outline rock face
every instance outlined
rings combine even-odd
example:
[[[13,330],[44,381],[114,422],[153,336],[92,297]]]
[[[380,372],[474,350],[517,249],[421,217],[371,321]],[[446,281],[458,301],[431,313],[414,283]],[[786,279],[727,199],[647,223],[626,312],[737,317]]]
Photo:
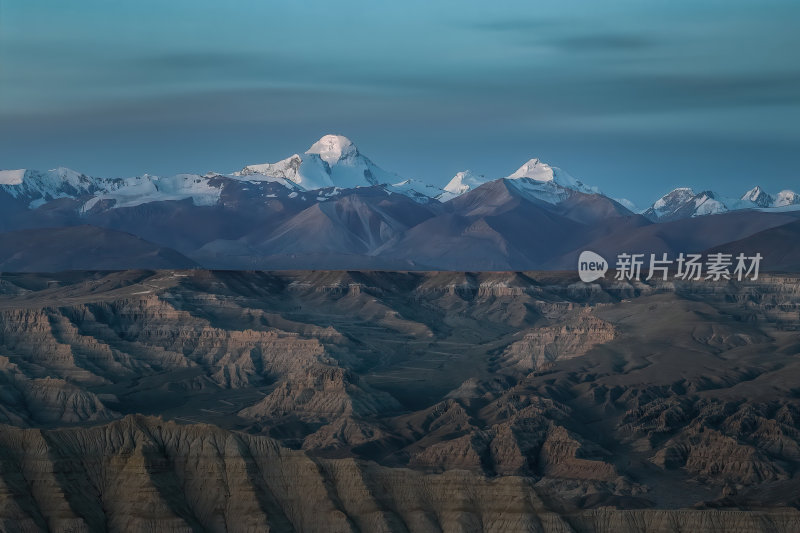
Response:
[[[0,432],[0,528],[9,531],[305,531],[309,532],[402,531],[532,531],[553,532],[680,531],[684,530],[790,532],[800,526],[800,512],[793,510],[743,512],[714,510],[697,511],[619,510],[606,507],[594,511],[554,512],[547,502],[549,495],[526,478],[507,476],[490,479],[460,469],[433,475],[406,469],[394,469],[351,459],[316,459],[303,452],[285,449],[272,439],[225,431],[208,425],[181,426],[161,419],[130,416],[108,425],[93,428],[40,431],[3,426]]]
[[[0,276],[0,531],[134,531],[138,530],[281,531],[796,531],[800,526],[800,361],[800,277],[764,274],[758,282],[578,283],[572,275],[554,273],[374,272],[213,272],[193,270]]]
[[[566,359],[583,355],[597,345],[611,341],[615,335],[614,327],[609,323],[595,317],[585,308],[582,312],[574,313],[561,324],[554,326],[547,326],[534,328],[524,333],[523,339],[510,345],[503,354],[503,364],[515,366],[521,370],[527,371],[548,368],[555,360]]]

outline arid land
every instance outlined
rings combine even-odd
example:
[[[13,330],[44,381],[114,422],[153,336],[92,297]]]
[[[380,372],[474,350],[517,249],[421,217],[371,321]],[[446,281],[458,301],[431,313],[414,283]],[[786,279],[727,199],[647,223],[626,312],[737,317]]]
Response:
[[[581,283],[573,273],[308,271],[252,272],[187,270],[2,274],[0,286],[0,531],[544,531],[551,532],[799,531],[800,520],[800,275],[772,274],[748,282],[616,282]]]

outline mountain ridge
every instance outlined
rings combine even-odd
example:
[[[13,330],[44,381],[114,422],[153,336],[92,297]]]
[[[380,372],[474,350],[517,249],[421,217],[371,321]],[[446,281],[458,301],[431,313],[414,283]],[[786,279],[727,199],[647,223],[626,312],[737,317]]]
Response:
[[[0,232],[90,226],[129,234],[209,268],[258,269],[307,268],[344,268],[513,270],[573,268],[576,251],[588,248],[606,254],[648,251],[698,253],[796,220],[800,215],[800,199],[788,191],[772,196],[756,186],[734,202],[707,191],[696,193],[690,188],[675,189],[642,214],[539,159],[531,159],[505,178],[491,179],[466,171],[458,173],[443,190],[414,179],[404,179],[375,165],[346,136],[326,135],[303,153],[275,163],[247,166],[235,173],[179,174],[167,177],[144,175],[131,178],[95,178],[64,168],[43,172],[24,170],[0,172]],[[47,247],[27,252],[32,264],[50,270],[61,266],[57,258],[46,262]],[[77,233],[64,232],[65,239],[75,238],[74,249],[83,249]],[[12,237],[10,241],[21,250],[24,243]]]
[[[16,199],[27,200],[28,209],[36,209],[59,199],[82,200],[80,212],[85,213],[99,206],[110,209],[159,201],[191,199],[198,207],[219,203],[225,179],[255,184],[276,183],[285,188],[289,194],[377,186],[381,187],[389,194],[403,194],[421,203],[436,200],[445,203],[486,183],[499,180],[511,180],[537,198],[553,203],[558,203],[571,196],[574,191],[611,197],[573,177],[561,169],[533,157],[506,177],[490,178],[467,170],[458,173],[443,187],[438,187],[414,178],[405,178],[385,170],[361,153],[357,146],[345,136],[329,134],[316,141],[301,155],[297,153],[277,162],[246,165],[240,170],[226,174],[210,173],[203,175],[190,173],[162,176],[145,174],[128,178],[97,178],[63,167],[45,171],[25,169],[0,170],[0,190]],[[785,209],[800,205],[800,194],[788,189],[772,194],[767,193],[758,185],[737,198],[728,198],[712,191],[695,192],[691,187],[679,187],[664,195],[641,213],[653,221],[665,221],[745,209]],[[611,198],[633,212],[637,211],[628,200]],[[330,196],[330,192],[315,197],[321,202]]]

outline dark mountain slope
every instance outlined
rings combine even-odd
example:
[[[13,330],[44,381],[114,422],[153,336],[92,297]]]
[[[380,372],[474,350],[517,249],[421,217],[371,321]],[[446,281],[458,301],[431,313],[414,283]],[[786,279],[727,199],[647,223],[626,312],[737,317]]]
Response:
[[[620,253],[666,253],[673,255],[680,253],[698,253],[722,244],[742,239],[762,231],[778,227],[797,220],[791,213],[765,213],[757,211],[737,211],[723,214],[683,219],[669,222],[636,226],[626,225],[620,226],[609,232],[603,232],[601,227],[593,230],[595,237],[568,253],[556,257],[545,266],[549,268],[573,268],[581,251],[590,250],[597,252],[610,260]]]
[[[794,222],[759,232],[747,237],[714,248],[708,252],[719,252],[735,254],[744,253],[751,256],[759,252],[763,258],[761,265],[762,270],[777,271],[796,271],[800,270],[800,224],[800,220]]]
[[[130,268],[147,269],[183,269],[198,266],[193,261],[172,249],[161,247],[130,234],[87,225],[69,227],[22,230],[0,234],[0,267],[3,271],[32,272],[54,272],[68,270],[114,270]]]

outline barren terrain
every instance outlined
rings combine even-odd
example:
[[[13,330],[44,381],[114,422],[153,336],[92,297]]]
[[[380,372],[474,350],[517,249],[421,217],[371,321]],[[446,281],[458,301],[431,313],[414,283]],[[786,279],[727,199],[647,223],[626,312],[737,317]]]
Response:
[[[265,531],[798,531],[800,516],[800,276],[770,274],[755,282],[581,283],[571,274],[529,272],[389,272],[325,271],[241,272],[187,270],[1,275],[0,284],[0,530],[9,531]]]

